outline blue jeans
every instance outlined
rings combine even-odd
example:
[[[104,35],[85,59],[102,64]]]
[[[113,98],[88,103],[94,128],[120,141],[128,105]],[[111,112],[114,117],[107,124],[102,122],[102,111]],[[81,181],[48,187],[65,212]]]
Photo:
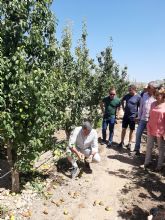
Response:
[[[136,136],[135,150],[140,150],[141,139],[143,132],[146,127],[147,123],[147,121],[142,120],[141,119],[137,128],[136,135]]]
[[[112,143],[114,131],[115,120],[115,116],[113,116],[109,119],[103,119],[102,126],[102,133],[103,141],[106,141],[106,133],[107,127],[109,124],[109,142]]]

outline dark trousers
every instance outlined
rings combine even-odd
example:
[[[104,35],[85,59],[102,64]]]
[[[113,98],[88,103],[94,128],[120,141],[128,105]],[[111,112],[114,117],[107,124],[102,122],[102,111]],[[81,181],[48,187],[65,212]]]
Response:
[[[107,119],[103,119],[102,126],[102,135],[103,141],[106,141],[106,132],[108,125],[109,127],[109,142],[112,143],[114,131],[115,120],[115,116],[110,117],[112,118]]]

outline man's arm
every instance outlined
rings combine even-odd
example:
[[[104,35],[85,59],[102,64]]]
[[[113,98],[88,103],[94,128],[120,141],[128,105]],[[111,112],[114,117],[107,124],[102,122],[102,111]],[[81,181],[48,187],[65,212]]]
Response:
[[[143,97],[141,97],[140,102],[140,106],[138,110],[138,118],[137,118],[139,121],[141,117],[143,112]]]
[[[105,105],[103,101],[100,102],[100,107],[103,114],[105,113]]]
[[[119,103],[116,108],[115,118],[118,119],[119,119],[119,116],[121,103],[119,100]]]
[[[125,110],[125,105],[124,104],[125,98],[124,96],[121,100],[121,105],[124,112]]]
[[[79,159],[82,160],[84,159],[84,155],[80,152],[77,150],[75,146],[73,146],[69,149],[75,154],[76,154]]]
[[[76,142],[77,136],[79,132],[79,129],[77,128],[75,128],[71,134],[69,140],[69,147],[72,152],[77,155],[79,159],[83,159],[84,157],[84,155],[79,152],[76,147]]]

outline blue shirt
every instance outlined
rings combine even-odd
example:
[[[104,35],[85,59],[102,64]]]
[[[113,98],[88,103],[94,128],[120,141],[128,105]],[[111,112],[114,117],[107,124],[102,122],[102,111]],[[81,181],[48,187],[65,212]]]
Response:
[[[140,104],[140,102],[141,96],[138,94],[131,96],[133,95],[128,94],[124,96],[122,100],[122,101],[126,101],[125,108],[124,117],[128,117],[133,118],[137,117],[138,112],[138,108]]]

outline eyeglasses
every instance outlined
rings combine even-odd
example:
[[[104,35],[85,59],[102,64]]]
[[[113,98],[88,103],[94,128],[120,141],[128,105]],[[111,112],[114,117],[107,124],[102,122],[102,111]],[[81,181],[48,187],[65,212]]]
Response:
[[[114,94],[110,93],[110,96],[115,96],[117,94]]]

